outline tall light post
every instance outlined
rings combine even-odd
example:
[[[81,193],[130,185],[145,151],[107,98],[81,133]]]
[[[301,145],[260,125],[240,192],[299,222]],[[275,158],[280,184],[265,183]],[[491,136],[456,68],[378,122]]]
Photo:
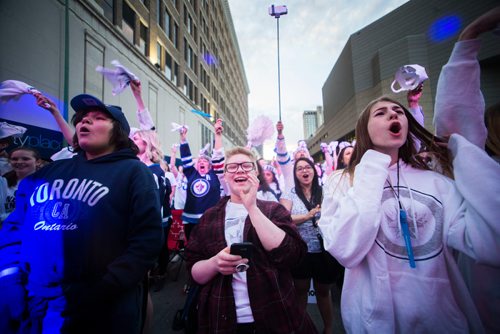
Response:
[[[279,19],[281,15],[285,15],[288,13],[286,5],[277,6],[273,5],[272,4],[269,8],[269,15],[270,15],[276,18],[277,26],[277,48],[278,70],[278,89],[279,111],[279,119],[281,122],[281,103],[280,82],[280,58],[279,37]]]

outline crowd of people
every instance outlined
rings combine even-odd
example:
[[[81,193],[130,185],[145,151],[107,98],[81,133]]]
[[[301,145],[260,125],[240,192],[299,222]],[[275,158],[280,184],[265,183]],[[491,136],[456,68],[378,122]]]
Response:
[[[312,282],[322,322],[321,332],[334,333],[332,285],[341,287],[341,311],[343,326],[348,333],[379,332],[499,333],[500,327],[500,225],[495,211],[500,205],[500,140],[499,103],[486,110],[480,87],[480,69],[477,57],[482,33],[495,29],[500,21],[500,6],[479,17],[464,29],[438,79],[434,116],[435,134],[425,128],[421,105],[422,83],[406,93],[407,106],[392,97],[382,96],[370,102],[360,114],[355,130],[355,140],[322,144],[323,163],[315,162],[303,140],[294,152],[288,152],[282,121],[276,123],[275,157],[269,161],[258,159],[248,147],[223,148],[223,120],[214,120],[212,151],[207,147],[193,155],[187,139],[188,126],[179,126],[179,143],[171,147],[171,159],[167,162],[152,119],[142,99],[139,79],[129,83],[136,102],[139,128],[132,128],[119,106],[107,105],[96,97],[83,93],[72,98],[73,128],[66,122],[54,103],[41,93],[34,94],[37,105],[51,112],[70,147],[52,157],[54,161],[43,165],[38,151],[24,146],[6,151],[12,143],[11,133],[0,133],[1,167],[0,194],[0,333],[147,333],[151,327],[152,305],[149,286],[164,281],[171,258],[167,245],[173,210],[180,210],[186,245],[186,265],[191,285],[199,287],[195,302],[197,333],[318,333],[307,311],[308,293]],[[183,165],[175,166],[178,151]]]

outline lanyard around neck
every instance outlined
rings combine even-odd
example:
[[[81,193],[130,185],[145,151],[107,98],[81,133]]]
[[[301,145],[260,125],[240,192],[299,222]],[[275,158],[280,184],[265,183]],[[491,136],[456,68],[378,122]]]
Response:
[[[397,164],[397,187],[398,191],[396,192],[389,179],[386,180],[395,196],[398,202],[399,208],[399,222],[401,226],[402,234],[405,241],[405,244],[409,259],[409,264],[411,268],[415,268],[416,266],[413,252],[412,247],[410,233],[407,218],[407,213],[405,209],[400,200],[399,173],[400,173],[399,158]]]

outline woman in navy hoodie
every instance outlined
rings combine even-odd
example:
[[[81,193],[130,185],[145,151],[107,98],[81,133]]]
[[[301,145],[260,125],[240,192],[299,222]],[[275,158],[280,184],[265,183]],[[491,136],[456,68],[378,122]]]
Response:
[[[19,251],[9,251],[10,256],[19,255],[19,267],[28,273],[27,287],[29,298],[29,321],[34,333],[140,333],[142,324],[141,305],[143,290],[141,283],[147,272],[152,267],[161,248],[161,220],[157,187],[150,170],[136,158],[137,148],[128,137],[130,127],[120,107],[104,105],[100,100],[90,95],[83,94],[72,98],[71,105],[76,112],[73,120],[76,130],[74,141],[78,154],[71,159],[56,161],[27,178],[19,186],[16,209],[6,221],[0,240],[3,244],[18,245]]]

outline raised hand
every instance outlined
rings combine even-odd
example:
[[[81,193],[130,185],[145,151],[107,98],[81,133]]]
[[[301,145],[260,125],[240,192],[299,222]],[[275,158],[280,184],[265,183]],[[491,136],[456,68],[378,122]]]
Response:
[[[186,142],[186,139],[188,130],[187,128],[183,126],[183,127],[179,129],[181,143]]]
[[[474,39],[483,33],[496,29],[498,29],[500,22],[500,6],[499,6],[492,9],[479,17],[471,23],[466,27],[464,29],[457,40],[463,40]]]
[[[172,144],[171,149],[171,156],[176,156],[176,155],[178,148],[178,144]]]
[[[133,93],[135,95],[141,96],[142,90],[142,88],[140,80],[134,80],[130,82],[130,86]]]
[[[215,133],[217,135],[222,135],[224,129],[222,125],[222,119],[217,119],[214,125]]]
[[[282,137],[283,136],[283,132],[282,134],[284,128],[283,123],[280,121],[278,121],[276,125],[277,133],[278,133],[278,137]]]
[[[53,113],[58,111],[58,109],[54,102],[52,100],[40,93],[34,93],[33,95],[35,96],[37,105],[44,109],[45,109]]]
[[[423,84],[420,84],[418,87],[413,90],[409,90],[407,94],[407,98],[408,104],[410,108],[414,108],[418,107],[419,101],[422,95],[423,88]]]
[[[254,173],[248,173],[248,180],[249,186],[245,188],[240,190],[239,196],[241,199],[243,204],[248,211],[251,208],[256,205],[257,194],[259,186],[259,181],[257,177]]]

